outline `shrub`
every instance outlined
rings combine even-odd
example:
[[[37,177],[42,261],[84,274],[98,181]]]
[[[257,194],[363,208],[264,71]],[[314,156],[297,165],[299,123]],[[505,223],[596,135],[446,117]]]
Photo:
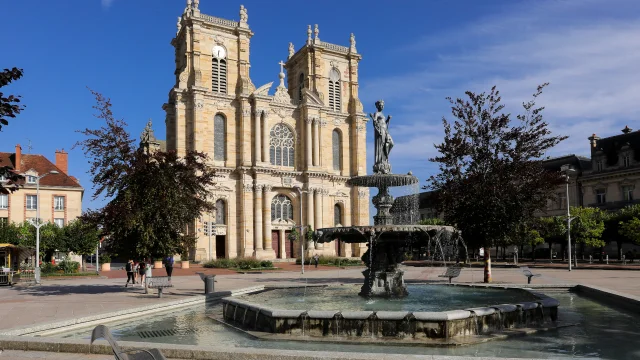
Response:
[[[321,265],[340,266],[347,266],[362,265],[362,261],[358,259],[348,259],[332,256],[323,256],[325,255],[319,257],[318,263]],[[315,264],[312,258],[305,258],[305,265],[311,265]],[[301,264],[301,258],[296,258],[296,264],[299,265]]]
[[[68,274],[69,273],[75,273],[79,272],[80,265],[79,262],[71,261],[66,259],[62,261],[58,264],[58,269]]]
[[[273,263],[271,261],[267,260],[264,260],[260,262],[260,267],[265,268],[271,268],[273,267]]]
[[[99,254],[98,257],[99,263],[102,264],[110,263],[111,262],[111,258],[109,255],[105,254]]]
[[[41,267],[41,273],[53,273],[57,271],[58,269],[58,267],[52,264],[47,262],[48,263],[43,263]]]
[[[236,258],[234,259],[219,259],[206,262],[203,266],[206,268],[238,268],[244,270],[259,268],[269,268],[273,267],[273,262],[266,260],[261,261],[254,258]]]

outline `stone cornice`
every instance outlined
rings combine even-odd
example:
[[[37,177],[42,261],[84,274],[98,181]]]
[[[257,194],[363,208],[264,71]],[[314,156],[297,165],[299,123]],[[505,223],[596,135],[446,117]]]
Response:
[[[587,181],[591,182],[596,181],[603,179],[614,179],[622,177],[632,176],[635,175],[640,176],[640,168],[632,168],[624,170],[619,170],[608,172],[596,172],[582,175],[579,180],[584,182]]]
[[[316,178],[329,180],[334,181],[344,181],[346,182],[351,177],[337,175],[330,173],[326,172],[306,171],[303,174],[307,176],[309,178]]]

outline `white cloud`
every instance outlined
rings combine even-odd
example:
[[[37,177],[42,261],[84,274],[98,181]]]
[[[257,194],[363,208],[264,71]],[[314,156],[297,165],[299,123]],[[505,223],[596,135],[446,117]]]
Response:
[[[101,0],[101,4],[104,9],[110,8],[113,3],[116,0]]]
[[[544,115],[554,133],[571,136],[548,155],[573,153],[589,155],[588,138],[593,132],[603,137],[617,134],[627,123],[633,128],[631,121],[640,118],[640,108],[637,99],[640,94],[640,72],[636,70],[640,59],[640,24],[637,9],[640,5],[632,1],[605,1],[589,0],[575,1],[552,0],[544,2],[526,2],[520,7],[510,7],[505,12],[460,29],[425,36],[415,43],[402,47],[409,57],[429,59],[420,71],[369,80],[361,89],[362,102],[369,104],[378,98],[385,98],[388,110],[394,117],[392,131],[396,145],[392,153],[394,161],[428,167],[427,158],[436,154],[433,144],[442,140],[442,115],[450,119],[449,105],[445,97],[464,97],[464,91],[489,91],[492,84],[498,86],[508,110],[514,114],[520,112],[522,102],[530,100],[537,85],[546,82],[551,84],[539,99],[538,104],[546,107]]]

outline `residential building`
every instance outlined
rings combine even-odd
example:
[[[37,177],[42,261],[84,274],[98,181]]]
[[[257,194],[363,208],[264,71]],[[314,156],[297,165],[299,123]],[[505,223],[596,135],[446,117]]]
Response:
[[[567,195],[569,198],[569,203],[571,207],[580,206],[584,206],[582,194],[583,191],[581,181],[583,174],[591,170],[591,160],[586,157],[572,154],[568,155],[551,158],[544,161],[543,165],[546,170],[553,171],[562,172],[568,175],[569,188],[567,193],[567,184],[560,185],[553,191],[554,199],[548,201],[546,209],[542,209],[537,212],[537,216],[565,216],[567,212]]]
[[[286,62],[280,62],[279,82],[274,93],[270,93],[273,82],[256,87],[251,80],[250,41],[254,33],[249,26],[247,9],[241,5],[238,22],[200,13],[199,2],[189,2],[178,22],[176,35],[171,43],[175,48],[175,82],[163,107],[166,113],[166,148],[184,156],[186,151],[195,150],[208,153],[219,177],[216,185],[211,188],[211,196],[216,205],[215,214],[205,214],[188,230],[198,236],[195,252],[190,256],[196,260],[253,256],[261,259],[292,258],[301,255],[288,235],[292,228],[301,224],[313,228],[369,224],[369,190],[349,187],[346,182],[350,177],[366,174],[366,118],[358,94],[358,64],[362,56],[357,53],[353,33],[348,47],[320,41],[318,25],[308,27],[303,41],[296,47],[290,43]],[[365,245],[335,243],[319,244],[309,252],[322,255],[361,256]]]
[[[0,194],[0,222],[14,222],[18,223],[28,220],[36,219],[37,206],[40,206],[40,218],[44,221],[52,222],[61,227],[82,214],[82,201],[84,190],[76,178],[68,174],[68,153],[63,150],[57,150],[55,154],[55,163],[53,163],[43,155],[35,154],[23,154],[20,145],[16,145],[14,153],[0,152],[0,166],[8,166],[25,177],[24,187],[10,194]],[[36,191],[36,181],[38,177],[51,172],[56,170],[58,174],[50,174],[40,179],[39,202]]]

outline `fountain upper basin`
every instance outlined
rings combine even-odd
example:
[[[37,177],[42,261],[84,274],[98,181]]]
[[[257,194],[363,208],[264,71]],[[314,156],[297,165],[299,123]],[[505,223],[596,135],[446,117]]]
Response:
[[[363,243],[368,242],[372,234],[376,234],[376,242],[384,242],[399,241],[406,242],[409,237],[414,240],[419,241],[427,241],[439,232],[444,231],[452,233],[455,232],[455,228],[451,226],[435,225],[370,225],[366,226],[355,226],[345,227],[323,228],[317,230],[318,237],[316,241],[320,243],[329,242],[338,239],[346,243]]]
[[[372,174],[374,175],[369,175],[354,177],[346,181],[349,186],[369,187],[393,187],[406,186],[416,184],[419,182],[418,178],[412,175],[388,174]]]

